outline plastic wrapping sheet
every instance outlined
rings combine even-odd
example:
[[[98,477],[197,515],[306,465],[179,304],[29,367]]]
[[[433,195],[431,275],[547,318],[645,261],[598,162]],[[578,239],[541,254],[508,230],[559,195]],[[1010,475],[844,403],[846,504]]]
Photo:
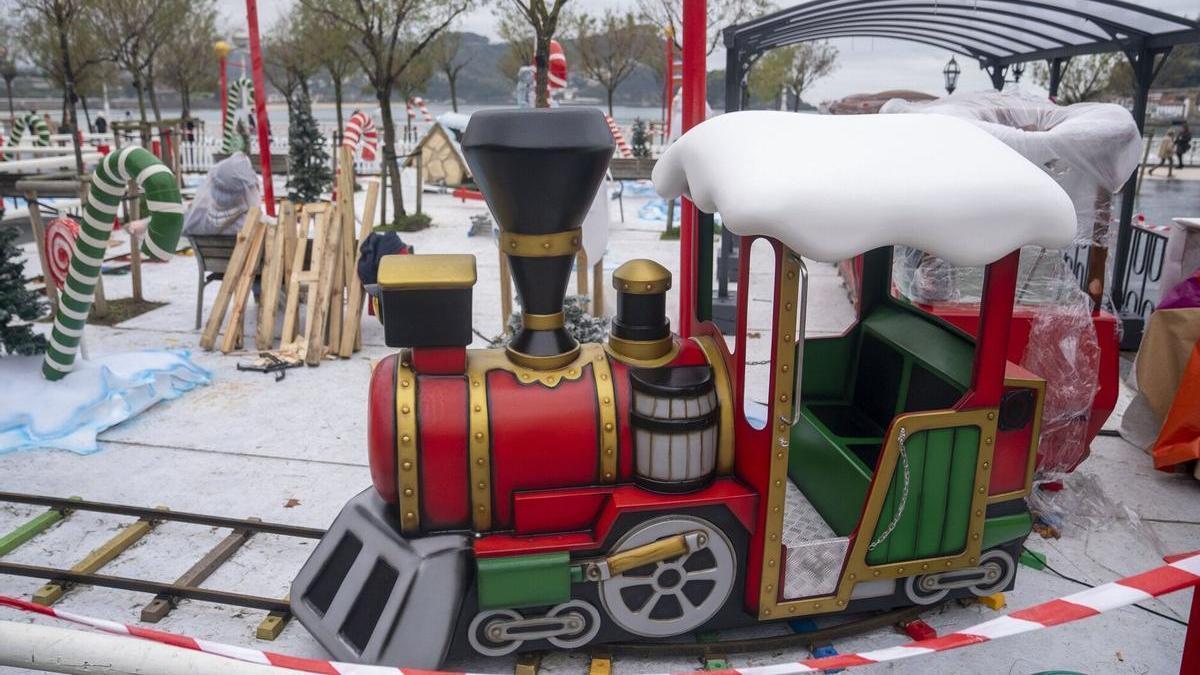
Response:
[[[1076,208],[1078,227],[1077,241],[1096,241],[1091,232],[1096,221],[1097,199],[1106,199],[1119,190],[1139,163],[1142,149],[1141,136],[1129,112],[1119,105],[1103,103],[1081,103],[1068,106],[1059,106],[1047,100],[1027,95],[981,92],[958,94],[926,102],[909,102],[902,99],[891,99],[881,109],[880,113],[938,113],[967,120],[986,130],[1034,163],[1048,171],[1070,196]]]
[[[210,169],[187,212],[184,220],[183,235],[205,235],[236,234],[242,226],[245,215],[251,207],[260,204],[259,179],[253,169],[249,158],[243,152],[236,152],[228,158],[217,163]]]
[[[1027,499],[1028,504],[1037,521],[1060,534],[1066,530],[1076,530],[1089,533],[1093,533],[1120,528],[1128,532],[1141,548],[1152,550],[1160,557],[1167,553],[1165,545],[1155,531],[1140,518],[1136,511],[1104,491],[1096,477],[1083,471],[1066,475],[1046,476],[1061,481],[1063,489],[1054,491],[1035,488]]]

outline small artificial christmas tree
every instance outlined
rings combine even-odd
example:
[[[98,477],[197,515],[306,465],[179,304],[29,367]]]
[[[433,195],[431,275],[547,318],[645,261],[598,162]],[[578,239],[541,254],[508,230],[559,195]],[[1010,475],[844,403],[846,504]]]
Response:
[[[289,176],[287,184],[288,199],[300,203],[308,203],[317,201],[330,185],[332,178],[329,155],[324,144],[326,140],[321,133],[312,115],[310,99],[301,92],[291,108],[289,123]]]
[[[44,336],[34,333],[29,323],[42,315],[44,306],[35,293],[25,288],[23,272],[24,264],[18,258],[20,251],[14,243],[17,233],[14,227],[0,227],[0,356],[7,354],[31,355],[43,352],[47,344]]]
[[[647,132],[646,123],[640,118],[636,118],[632,128],[632,152],[635,158],[646,158],[650,157],[649,137]]]

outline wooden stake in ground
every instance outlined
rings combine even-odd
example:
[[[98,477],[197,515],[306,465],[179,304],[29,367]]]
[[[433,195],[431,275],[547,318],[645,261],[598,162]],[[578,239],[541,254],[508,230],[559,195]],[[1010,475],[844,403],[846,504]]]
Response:
[[[212,350],[215,346],[218,333],[233,295],[237,279],[244,265],[247,254],[249,233],[260,219],[260,210],[258,206],[252,206],[248,212],[244,224],[237,236],[237,240],[216,298],[201,336],[200,345],[204,350]]]
[[[332,292],[338,252],[337,241],[341,231],[337,224],[338,208],[336,204],[322,215],[324,240],[321,253],[319,280],[314,298],[311,289],[308,301],[314,310],[310,312],[312,319],[305,328],[306,346],[305,363],[310,366],[318,366],[323,356],[325,345],[324,335],[327,324],[330,297]],[[317,252],[314,247],[313,258],[317,259]]]
[[[238,279],[229,319],[221,347],[222,353],[227,353],[239,348],[244,332],[244,312],[262,254],[267,228],[267,222],[257,218],[248,237],[249,246]]]
[[[295,342],[299,329],[299,304],[301,288],[305,287],[307,294],[306,325],[312,323],[315,308],[313,304],[316,283],[319,279],[320,266],[325,238],[325,221],[328,205],[322,203],[304,205],[301,211],[299,232],[301,236],[297,240],[294,247],[283,325],[281,335],[281,349]],[[308,246],[310,230],[312,234],[312,245],[310,263],[310,269],[305,270],[304,265]]]
[[[260,350],[270,350],[273,344],[279,297],[285,263],[285,248],[286,234],[290,230],[294,240],[295,224],[295,207],[290,201],[283,201],[280,208],[280,217],[277,223],[268,227],[261,284],[260,298],[255,345]]]
[[[371,233],[374,226],[375,205],[379,187],[379,181],[372,181],[367,184],[366,197],[362,221],[360,226],[358,239],[354,247],[353,263],[350,269],[347,315],[346,324],[348,328],[343,334],[338,353],[341,358],[349,358],[359,347],[361,336],[361,327],[364,293],[363,285],[357,274],[358,262],[361,256],[361,244]]]

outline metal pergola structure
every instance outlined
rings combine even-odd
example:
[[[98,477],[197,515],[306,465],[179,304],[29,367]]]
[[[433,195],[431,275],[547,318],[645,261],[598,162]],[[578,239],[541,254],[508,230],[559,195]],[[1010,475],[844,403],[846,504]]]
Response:
[[[744,104],[747,72],[756,59],[768,50],[800,42],[847,37],[878,37],[914,42],[945,50],[977,61],[999,91],[1010,69],[1021,70],[1027,62],[1047,61],[1051,98],[1056,97],[1064,68],[1071,57],[1121,51],[1132,66],[1134,84],[1132,113],[1140,131],[1144,128],[1149,89],[1171,50],[1178,45],[1200,43],[1200,22],[1122,0],[811,0],[726,29],[723,34],[726,51],[726,111],[739,110]],[[1112,299],[1121,310],[1131,239],[1136,181],[1129,180],[1123,192],[1114,266]]]

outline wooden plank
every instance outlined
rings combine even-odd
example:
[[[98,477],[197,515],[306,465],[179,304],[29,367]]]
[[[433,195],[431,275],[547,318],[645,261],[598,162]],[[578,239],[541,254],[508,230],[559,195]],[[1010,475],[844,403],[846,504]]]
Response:
[[[295,216],[294,207],[291,202],[284,201],[280,206],[280,217],[278,222],[269,226],[267,236],[267,245],[264,255],[265,262],[261,279],[261,288],[256,337],[256,347],[260,350],[270,350],[273,344],[278,302],[283,275],[284,261],[285,234],[290,227],[294,235],[295,225],[293,221]]]
[[[517,656],[514,672],[514,675],[537,675],[540,666],[541,654],[536,652],[527,652]]]
[[[260,212],[258,206],[252,206],[248,212],[244,224],[237,236],[237,241],[206,324],[201,336],[200,345],[204,350],[212,350],[216,343],[216,338],[235,290],[236,282],[244,265],[248,247],[248,237],[255,223],[259,221]]]
[[[199,586],[235,553],[254,534],[253,530],[234,530],[175,581],[175,585],[188,586]],[[144,622],[155,623],[162,619],[175,607],[177,599],[167,594],[159,594],[141,610],[140,620]]]
[[[512,313],[512,302],[511,279],[507,254],[499,250],[500,283],[501,317],[501,329],[502,333],[508,332],[509,318]]]
[[[126,233],[129,239],[131,272],[132,298],[138,302],[143,301],[142,266],[141,254],[137,236],[128,228],[129,224],[140,219],[140,192],[136,181],[129,181],[127,188],[127,195],[123,201],[126,219],[125,223]]]
[[[374,225],[375,204],[379,187],[378,181],[370,181],[367,185],[363,216],[358,236],[352,252],[352,262],[347,276],[348,282],[347,318],[345,323],[351,328],[345,331],[337,354],[342,358],[348,358],[360,348],[364,290],[357,273],[357,268],[361,253],[360,249],[362,242],[370,235]]]
[[[588,260],[585,251],[581,248],[576,254],[575,268],[576,278],[576,294],[586,296],[589,294],[588,285],[589,278],[588,269]]]
[[[331,347],[331,351],[335,351],[341,340],[344,303],[344,276],[342,224],[342,217],[343,209],[339,206],[336,218],[331,219],[328,225],[334,231],[330,233],[328,243],[334,250],[333,270],[328,298],[327,319],[327,332],[328,338],[326,342]]]
[[[332,292],[338,250],[336,243],[339,233],[337,222],[337,209],[335,204],[334,208],[322,214],[324,243],[320,258],[318,281],[314,298],[311,290],[309,300],[314,308],[312,324],[305,327],[306,346],[305,363],[310,366],[319,366],[325,347],[325,332],[328,317],[329,299]],[[314,259],[318,256],[314,250]]]
[[[602,255],[593,267],[593,282],[592,286],[593,294],[593,299],[591,308],[593,316],[600,317],[604,316],[605,287],[604,282],[603,256]]]
[[[58,304],[58,290],[56,286],[51,280],[48,272],[49,266],[45,248],[45,231],[40,209],[37,203],[38,194],[36,190],[29,189],[25,193],[25,198],[29,207],[29,217],[43,276],[46,295],[50,301],[50,308],[51,316],[56,315]]]
[[[74,572],[90,574],[98,571],[147,534],[156,524],[148,520],[141,519],[124,527],[108,541],[92,551],[82,560],[70,569]],[[52,582],[44,585],[33,594],[32,603],[44,606],[51,606],[63,597],[69,585],[64,583]]]
[[[257,219],[248,237],[249,245],[238,279],[229,319],[223,339],[221,351],[227,353],[237,349],[244,331],[244,323],[243,319],[245,308],[253,283],[257,267],[262,254],[267,227],[265,220]]]
[[[298,333],[299,309],[299,299],[304,271],[304,260],[311,223],[315,217],[315,213],[306,206],[302,209],[299,219],[299,237],[291,244],[292,248],[288,286],[284,315],[284,319],[281,331],[281,347],[294,342]],[[319,230],[316,234],[319,239]]]
[[[272,611],[260,623],[257,627],[255,633],[256,638],[262,640],[272,641],[276,639],[290,621],[293,615],[287,611]],[[290,596],[285,596],[284,600],[290,600]]]
[[[63,519],[70,512],[57,509],[50,509],[25,522],[6,534],[0,536],[0,556],[6,555]]]
[[[311,251],[308,270],[303,270],[300,276],[300,281],[305,290],[305,327],[303,335],[308,339],[309,326],[313,326],[316,318],[316,288],[320,279],[325,257],[324,253],[326,248],[329,223],[326,213],[324,209],[315,212],[313,220],[313,233]],[[322,327],[322,336],[325,334]]]
[[[612,663],[611,656],[606,655],[598,656],[591,657],[588,671],[588,675],[611,675],[612,669]]]

